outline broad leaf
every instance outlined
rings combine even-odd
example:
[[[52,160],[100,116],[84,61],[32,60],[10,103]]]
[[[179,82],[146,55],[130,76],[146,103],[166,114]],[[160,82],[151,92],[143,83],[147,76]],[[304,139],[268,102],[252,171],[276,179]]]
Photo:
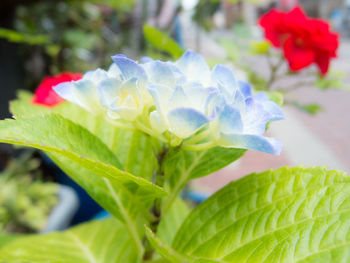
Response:
[[[158,253],[164,258],[168,259],[171,262],[189,262],[185,255],[178,253],[174,250],[168,245],[162,242],[152,231],[152,230],[145,226],[145,233],[147,238],[150,242],[152,246],[155,250]]]
[[[176,253],[185,255],[195,262],[211,262],[209,260],[220,262],[316,262],[350,262],[350,178],[345,173],[334,171],[328,171],[324,168],[297,168],[283,168],[258,174],[251,174],[237,181],[231,183],[219,191],[195,209],[186,219],[176,236],[172,246]]]
[[[161,240],[167,244],[171,244],[178,230],[187,216],[190,212],[190,208],[188,206],[181,198],[177,198],[172,206],[169,211],[162,216],[162,219],[158,227],[157,234],[157,235],[160,239]]]
[[[115,216],[124,221],[137,246],[141,251],[141,241],[136,229],[135,222],[138,214],[146,211],[152,201],[156,198],[165,195],[164,191],[143,178],[134,176],[120,169],[122,167],[113,153],[98,138],[82,127],[58,115],[51,114],[42,116],[38,115],[30,118],[23,118],[16,120],[8,120],[0,122],[0,141],[10,143],[29,146],[44,150],[56,161],[61,168],[86,189],[89,194],[98,202]]]
[[[29,146],[44,150],[50,153],[60,155],[67,158],[88,170],[100,176],[110,179],[121,186],[126,186],[133,187],[133,193],[139,186],[147,193],[159,197],[165,194],[163,190],[142,178],[133,175],[122,170],[122,167],[115,155],[98,138],[82,127],[58,115],[50,114],[49,115],[37,116],[29,118],[23,118],[16,120],[5,120],[0,123],[0,141],[15,144]]]
[[[118,158],[125,170],[135,175],[151,180],[153,172],[156,166],[156,157],[153,151],[151,142],[149,137],[139,132],[120,129],[105,120],[104,116],[96,116],[71,103],[67,102],[53,108],[32,104],[31,100],[33,96],[30,92],[24,91],[19,91],[17,100],[11,101],[10,106],[10,110],[15,118],[19,118],[46,113],[56,113],[84,127],[106,144]]]
[[[49,262],[56,263],[104,263],[109,262],[132,263],[137,262],[137,254],[132,245],[128,234],[123,224],[114,219],[99,221],[95,221],[83,224],[66,231],[41,235],[33,235],[18,237],[8,242],[0,248],[0,262],[26,262],[45,263]]]
[[[144,35],[146,40],[151,44],[161,51],[164,51],[168,53],[174,58],[176,59],[180,57],[184,51],[182,50],[176,42],[164,33],[155,28],[148,25],[144,25],[143,30]]]
[[[165,160],[165,175],[169,178],[170,194],[168,199],[165,203],[165,210],[167,211],[181,190],[187,182],[195,178],[202,177],[212,173],[228,165],[241,157],[246,151],[242,149],[236,149],[217,147],[215,147],[210,149],[202,151],[177,151],[169,152]]]

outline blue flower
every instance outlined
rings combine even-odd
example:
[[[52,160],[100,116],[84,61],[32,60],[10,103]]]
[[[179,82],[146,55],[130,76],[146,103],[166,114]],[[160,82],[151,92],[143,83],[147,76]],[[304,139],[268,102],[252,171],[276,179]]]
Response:
[[[107,71],[99,69],[85,73],[81,80],[71,82],[67,82],[54,87],[55,91],[63,98],[80,106],[93,113],[98,114],[106,112],[110,118],[131,121],[135,120],[144,111],[145,99],[143,95],[145,88],[147,76],[143,68],[131,59],[127,58],[123,55],[117,55],[113,57],[114,62]],[[150,94],[147,94],[149,99]]]
[[[234,75],[231,69],[222,65],[216,65],[212,70],[207,64],[203,57],[192,51],[186,51],[178,61],[160,61],[149,58],[144,58],[143,63],[139,64],[123,55],[116,55],[112,57],[114,64],[106,71],[99,69],[86,73],[81,80],[61,84],[55,87],[56,92],[64,98],[92,112],[98,113],[105,112],[109,118],[118,119],[129,122],[132,126],[173,146],[180,145],[185,149],[192,150],[201,150],[216,146],[251,149],[273,154],[279,154],[282,148],[282,143],[274,139],[263,136],[269,122],[284,119],[283,113],[278,105],[270,100],[266,94],[262,93],[253,94],[250,84]]]

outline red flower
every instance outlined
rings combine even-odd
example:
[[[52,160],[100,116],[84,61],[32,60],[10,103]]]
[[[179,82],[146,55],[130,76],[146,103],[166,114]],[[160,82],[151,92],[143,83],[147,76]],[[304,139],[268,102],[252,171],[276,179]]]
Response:
[[[313,63],[316,63],[322,75],[325,75],[328,71],[331,58],[335,58],[337,49],[339,45],[338,34],[330,31],[329,25],[325,20],[310,18],[306,16],[300,7],[295,7],[294,9],[287,13],[276,10],[272,10],[261,17],[259,22],[260,26],[264,28],[265,32],[265,38],[271,42],[273,46],[283,49],[284,55],[287,60],[292,71],[298,71],[308,66]]]
[[[37,89],[36,88],[35,94],[32,100],[33,105],[34,104],[39,104],[44,105],[49,107],[53,107],[63,102],[64,101],[52,88],[57,85],[63,82],[73,81],[78,80],[82,78],[82,74],[80,73],[79,73],[64,72],[60,74],[52,77],[51,76],[45,77]]]

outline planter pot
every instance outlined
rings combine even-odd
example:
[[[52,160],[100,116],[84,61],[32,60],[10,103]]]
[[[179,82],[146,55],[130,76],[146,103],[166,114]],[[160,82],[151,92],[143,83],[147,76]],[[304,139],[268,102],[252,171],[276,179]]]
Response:
[[[41,231],[42,233],[47,232],[57,231],[65,229],[70,226],[72,220],[79,207],[79,200],[75,191],[71,188],[67,186],[61,185],[58,191],[58,197],[59,199],[57,205],[53,209],[49,215],[46,227]]]
[[[56,165],[47,155],[43,154],[42,153],[42,157],[45,164],[52,169],[52,173],[56,181],[62,185],[66,186],[73,189],[78,199],[78,209],[73,218],[71,224],[73,225],[90,220],[97,214],[104,209],[96,203],[86,192],[85,190],[68,176],[58,167]]]

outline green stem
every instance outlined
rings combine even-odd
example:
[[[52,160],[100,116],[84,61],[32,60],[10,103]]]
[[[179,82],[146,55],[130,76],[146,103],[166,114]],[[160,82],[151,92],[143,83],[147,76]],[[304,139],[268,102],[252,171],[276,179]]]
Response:
[[[183,150],[194,151],[198,151],[205,150],[209,148],[210,148],[215,145],[214,142],[210,141],[208,142],[207,142],[199,144],[188,145],[184,144],[182,147]]]
[[[270,67],[271,71],[270,77],[269,78],[266,84],[265,89],[266,90],[270,90],[270,88],[274,83],[277,79],[277,74],[284,61],[284,58],[281,56],[279,60],[276,64],[273,64],[271,60],[270,54],[268,54],[267,57],[268,63]]]
[[[203,140],[207,138],[210,134],[210,130],[208,127],[207,129],[203,131],[196,135],[184,142],[184,144],[189,145],[198,143],[198,142]]]
[[[158,227],[161,220],[162,215],[161,204],[162,199],[158,198],[154,201],[153,207],[151,208],[152,218],[152,219],[149,224],[150,228],[151,229],[153,233],[157,233]],[[169,149],[167,148],[163,148],[163,151],[157,156],[158,164],[158,168],[157,172],[155,176],[155,184],[161,187],[163,187],[164,186],[165,178],[163,170],[163,162],[166,155]],[[149,241],[145,237],[144,242],[145,240],[145,250],[143,256],[143,260],[145,261],[149,261],[153,258],[154,250]]]

